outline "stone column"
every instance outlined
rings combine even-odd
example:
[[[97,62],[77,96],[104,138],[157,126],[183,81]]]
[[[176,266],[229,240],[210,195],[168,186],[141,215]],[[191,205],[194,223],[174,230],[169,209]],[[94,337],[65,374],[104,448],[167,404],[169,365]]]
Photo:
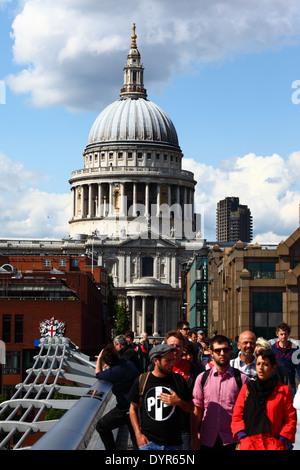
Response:
[[[160,212],[161,196],[161,188],[160,184],[157,184],[157,207],[156,216],[159,217]]]
[[[85,187],[83,184],[81,187],[81,217],[82,219],[85,215]]]
[[[123,216],[125,215],[124,209],[125,207],[125,185],[124,183],[120,183],[120,215]]]
[[[144,296],[142,296],[142,326],[141,324],[142,333],[145,332],[146,332],[146,297]]]
[[[136,330],[136,299],[134,295],[132,298],[132,304],[131,308],[132,316],[131,320],[132,322],[132,330],[135,334],[137,333]]]
[[[89,184],[88,187],[88,218],[91,218],[93,216],[92,205],[93,197],[92,184]]]
[[[71,189],[71,218],[74,218],[75,214],[75,201],[76,191],[74,187],[72,188]]]
[[[108,202],[109,206],[108,215],[112,215],[113,213],[113,183],[110,182],[109,185],[109,200]]]
[[[137,207],[136,209],[137,203],[137,183],[133,183],[133,189],[132,187],[133,195],[133,203],[132,212],[132,216],[135,217],[137,216]]]
[[[102,217],[103,215],[102,197],[102,185],[100,182],[98,185],[98,217]]]
[[[154,298],[154,311],[153,328],[153,336],[158,336],[158,301],[159,299],[156,295]]]
[[[145,216],[148,217],[149,215],[149,183],[145,183]]]

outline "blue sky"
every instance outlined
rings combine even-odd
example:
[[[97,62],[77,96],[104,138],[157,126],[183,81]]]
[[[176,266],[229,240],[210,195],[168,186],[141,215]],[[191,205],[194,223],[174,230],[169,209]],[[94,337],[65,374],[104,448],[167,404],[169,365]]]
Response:
[[[68,236],[70,194],[68,181],[72,171],[83,167],[82,155],[92,124],[103,108],[118,98],[123,82],[123,68],[131,41],[132,23],[137,25],[137,42],[145,69],[144,79],[149,98],[166,111],[174,122],[184,156],[184,167],[194,172],[197,183],[196,199],[198,210],[204,214],[203,236],[210,240],[215,239],[215,214],[217,201],[227,196],[237,196],[250,207],[253,217],[255,241],[267,243],[277,242],[289,236],[299,225],[300,181],[300,104],[292,103],[293,83],[300,78],[300,6],[297,0],[209,0],[126,1],[126,12],[123,0],[10,0],[0,0],[0,41],[1,55],[0,80],[5,83],[6,102],[0,105],[0,201],[2,208],[0,215],[0,237],[55,237]]]

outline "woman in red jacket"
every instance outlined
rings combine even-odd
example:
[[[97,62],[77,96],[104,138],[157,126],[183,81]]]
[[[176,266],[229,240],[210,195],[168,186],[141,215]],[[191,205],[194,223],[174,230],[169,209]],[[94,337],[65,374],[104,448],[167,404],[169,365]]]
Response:
[[[289,386],[279,383],[274,373],[276,366],[276,358],[272,351],[267,349],[262,349],[258,352],[256,361],[257,379],[249,382],[243,386],[238,397],[233,411],[232,424],[231,426],[233,434],[240,442],[239,450],[286,450],[288,442],[294,442],[296,431],[296,412],[293,406],[293,396]]]

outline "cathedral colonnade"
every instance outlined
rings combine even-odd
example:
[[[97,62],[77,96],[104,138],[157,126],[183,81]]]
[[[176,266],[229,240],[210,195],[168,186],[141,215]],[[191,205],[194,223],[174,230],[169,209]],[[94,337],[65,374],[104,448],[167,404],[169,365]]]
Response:
[[[127,292],[127,302],[131,323],[130,328],[137,335],[142,335],[145,331],[149,336],[159,337],[164,336],[167,331],[174,328],[174,321],[176,321],[177,315],[176,316],[178,305],[177,307],[178,300],[173,297],[174,296],[169,297],[162,293],[158,294],[154,292],[153,294],[142,292],[134,292],[136,293]],[[171,305],[171,309],[175,315],[174,316],[170,310]]]
[[[120,217],[137,217],[138,215],[151,216],[159,216],[160,213],[167,210],[166,205],[173,211],[175,218],[180,218],[191,219],[194,212],[194,188],[175,184],[171,184],[147,182],[120,182],[110,181],[102,182],[86,182],[78,184],[74,184],[71,189],[72,198],[71,217],[73,220],[85,218],[100,218],[118,215]]]

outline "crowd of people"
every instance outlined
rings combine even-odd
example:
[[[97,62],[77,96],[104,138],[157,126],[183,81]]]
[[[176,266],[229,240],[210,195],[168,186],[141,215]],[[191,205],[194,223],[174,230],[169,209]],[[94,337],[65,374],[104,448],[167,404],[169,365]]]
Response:
[[[217,333],[211,338],[207,338],[202,330],[190,331],[188,321],[178,322],[177,329],[168,332],[161,344],[150,344],[147,335],[143,335],[139,344],[134,342],[134,333],[130,331],[118,336],[99,353],[96,365],[96,377],[113,383],[112,391],[116,397],[116,407],[104,415],[99,421],[96,428],[107,450],[117,450],[112,431],[125,423],[129,428],[133,449],[148,450],[279,450],[292,449],[297,429],[297,418],[296,409],[300,409],[300,400],[297,382],[300,377],[300,361],[295,359],[300,348],[290,337],[290,327],[284,323],[279,324],[276,331],[277,339],[272,341],[256,337],[252,331],[243,331],[233,342],[225,336]]]

